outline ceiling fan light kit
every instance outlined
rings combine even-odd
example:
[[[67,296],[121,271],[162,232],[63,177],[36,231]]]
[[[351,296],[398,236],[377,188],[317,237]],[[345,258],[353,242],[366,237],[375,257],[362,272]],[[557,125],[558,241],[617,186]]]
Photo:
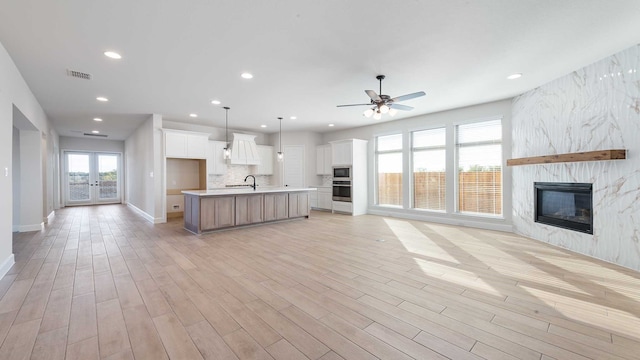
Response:
[[[361,114],[367,117],[371,117],[373,114],[373,107],[372,109],[368,109],[363,112],[365,113]]]
[[[375,77],[379,82],[379,88],[380,96],[374,90],[365,90],[365,92],[370,98],[370,103],[339,105],[336,107],[367,106],[373,106],[363,112],[363,116],[368,118],[372,117],[376,120],[380,120],[383,114],[388,114],[391,116],[395,116],[398,110],[409,111],[413,109],[413,107],[397,103],[400,102],[412,99],[426,95],[423,91],[412,93],[392,98],[388,95],[382,94],[382,82],[385,78],[385,75],[379,75]]]

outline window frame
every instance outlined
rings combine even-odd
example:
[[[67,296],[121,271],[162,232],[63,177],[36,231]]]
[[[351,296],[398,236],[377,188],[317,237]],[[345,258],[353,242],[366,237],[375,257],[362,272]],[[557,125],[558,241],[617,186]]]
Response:
[[[374,134],[374,179],[373,183],[374,187],[374,206],[389,208],[393,208],[404,209],[404,186],[405,166],[404,162],[405,154],[404,155],[405,147],[405,134],[403,130],[399,132],[395,131],[393,132]],[[380,204],[379,193],[379,180],[378,176],[379,172],[379,161],[378,154],[392,154],[394,153],[399,153],[402,158],[402,170],[401,174],[403,178],[401,184],[403,188],[401,193],[402,197],[402,202],[400,205],[384,204]],[[395,136],[393,135],[400,135],[401,139],[401,148],[396,150],[386,150],[378,151],[379,137]]]
[[[504,120],[502,116],[496,116],[477,119],[470,119],[453,123],[453,153],[454,166],[452,170],[454,179],[453,206],[452,210],[456,215],[473,217],[497,219],[505,219],[505,205],[504,180],[505,176],[504,141],[505,137],[504,130]],[[475,212],[466,212],[460,211],[460,205],[459,168],[459,148],[469,146],[494,145],[500,144],[500,168],[501,174],[500,178],[501,200],[501,214],[495,214]],[[479,141],[471,143],[464,143],[462,147],[458,145],[459,130],[460,126],[492,121],[500,121],[501,129],[500,141],[490,140]]]
[[[449,167],[447,162],[448,146],[448,136],[449,130],[447,124],[442,124],[440,125],[424,128],[413,129],[409,131],[410,138],[409,136],[410,145],[409,149],[410,155],[409,181],[410,187],[409,191],[410,195],[409,204],[409,209],[418,211],[440,213],[449,213],[447,195],[448,193],[446,180]],[[445,156],[445,190],[444,209],[440,210],[420,208],[415,207],[415,202],[414,159],[415,152],[423,150],[444,150]],[[444,144],[436,146],[427,146],[415,147],[414,142],[414,133],[425,131],[436,130],[439,129],[444,129]]]

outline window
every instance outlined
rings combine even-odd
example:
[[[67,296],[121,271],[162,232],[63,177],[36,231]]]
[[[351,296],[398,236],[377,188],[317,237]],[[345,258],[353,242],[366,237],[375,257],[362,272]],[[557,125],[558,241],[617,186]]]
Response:
[[[394,134],[396,135],[381,136],[377,137],[376,146],[377,180],[377,200],[378,205],[383,205],[402,206],[402,177],[403,173],[402,160],[402,134]]]
[[[413,208],[422,209],[442,211],[446,209],[446,137],[445,127],[427,130],[412,132],[413,186]]]
[[[502,132],[501,119],[470,124],[458,125],[456,134],[457,174],[457,210],[462,213],[475,213],[495,215],[502,215]]]

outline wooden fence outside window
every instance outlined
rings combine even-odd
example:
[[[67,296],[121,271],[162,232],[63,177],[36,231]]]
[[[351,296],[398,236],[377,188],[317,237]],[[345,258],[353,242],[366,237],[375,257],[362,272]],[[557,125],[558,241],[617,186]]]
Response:
[[[492,214],[502,214],[502,184],[500,171],[471,171],[458,173],[458,187],[460,194],[458,201],[459,212],[466,212]],[[414,208],[436,210],[445,210],[446,199],[445,184],[445,172],[415,172],[414,177]],[[378,176],[378,204],[385,205],[402,205],[402,173],[383,173]]]

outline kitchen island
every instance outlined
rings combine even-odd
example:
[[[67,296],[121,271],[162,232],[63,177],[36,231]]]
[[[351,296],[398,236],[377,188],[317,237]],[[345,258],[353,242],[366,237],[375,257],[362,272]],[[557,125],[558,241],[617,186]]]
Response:
[[[230,188],[210,190],[199,190],[181,191],[184,195],[184,228],[189,231],[198,234],[205,232],[241,226],[251,225],[296,218],[308,218],[310,211],[309,193],[317,190],[313,188],[268,187],[249,188]]]

